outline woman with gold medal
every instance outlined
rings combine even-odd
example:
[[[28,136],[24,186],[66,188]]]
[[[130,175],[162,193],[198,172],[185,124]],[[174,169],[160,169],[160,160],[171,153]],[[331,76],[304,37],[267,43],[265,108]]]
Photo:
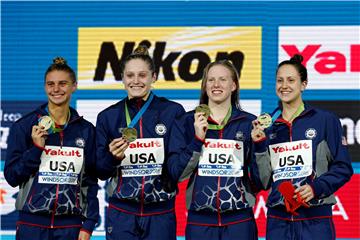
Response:
[[[24,239],[41,240],[45,239],[82,240],[89,240],[92,232],[99,217],[99,209],[97,195],[98,188],[96,175],[94,170],[95,160],[95,129],[93,125],[79,116],[76,110],[70,107],[70,99],[77,86],[76,77],[74,72],[62,57],[56,57],[45,73],[45,83],[44,87],[49,101],[32,112],[26,115],[12,125],[8,141],[8,147],[4,173],[6,179],[10,185],[14,187],[19,186],[19,192],[16,202],[16,208],[19,212],[19,220],[17,224],[16,239]]]
[[[176,240],[176,227],[175,206],[176,184],[169,178],[166,167],[168,142],[170,137],[169,132],[175,118],[182,115],[184,111],[183,107],[179,104],[157,96],[151,91],[152,85],[156,79],[155,67],[146,46],[139,46],[132,54],[126,57],[122,65],[123,84],[127,92],[126,98],[102,111],[97,117],[97,170],[99,178],[103,180],[109,180],[107,191],[109,205],[106,217],[106,239],[110,240],[125,239]]]
[[[250,178],[249,167],[252,161],[251,122],[255,119],[254,115],[241,110],[239,103],[239,79],[238,72],[230,61],[223,60],[210,63],[204,70],[201,88],[200,104],[196,109],[185,114],[181,119],[177,120],[172,128],[169,153],[169,171],[173,179],[180,182],[189,179],[186,195],[186,202],[188,213],[186,231],[186,239],[192,240],[205,239],[210,240],[257,239],[257,229],[252,209],[255,203],[255,196]]]
[[[266,239],[282,239],[286,240],[299,239],[309,240],[316,239],[336,239],[334,224],[332,218],[332,205],[336,203],[333,193],[348,181],[353,173],[350,157],[347,150],[346,141],[342,135],[342,129],[339,119],[333,113],[316,108],[303,102],[302,93],[308,84],[307,70],[302,63],[303,57],[297,54],[290,59],[282,62],[278,65],[276,76],[276,93],[280,100],[279,106],[271,116],[264,114],[253,122],[252,138],[254,142],[254,148],[256,159],[256,167],[259,174],[254,179],[265,189],[271,189],[267,201],[267,222]]]

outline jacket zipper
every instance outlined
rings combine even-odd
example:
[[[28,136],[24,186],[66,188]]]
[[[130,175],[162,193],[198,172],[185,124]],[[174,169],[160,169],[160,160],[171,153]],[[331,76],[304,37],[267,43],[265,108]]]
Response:
[[[143,176],[142,179],[141,193],[140,200],[141,204],[140,209],[140,215],[143,216],[144,200],[144,188],[145,180],[145,176]],[[142,116],[139,121],[140,138],[143,138],[143,125]],[[141,106],[141,101],[140,99],[137,103],[138,110],[140,110]]]
[[[285,121],[284,122],[289,129],[289,139],[291,143],[292,141],[292,128],[293,124],[291,122]],[[292,223],[294,220],[294,216],[295,215],[291,214],[291,218],[290,219]],[[291,184],[293,183],[293,179],[291,179]],[[296,119],[293,119],[293,123],[294,121]]]
[[[218,225],[221,226],[222,226],[221,216],[220,211],[220,190],[221,178],[222,177],[218,176],[218,180],[217,193],[217,205],[218,221]],[[219,139],[222,139],[223,137],[223,130],[224,128],[219,131]]]
[[[54,228],[54,222],[57,205],[58,199],[59,188],[59,184],[57,184],[56,187],[56,195],[53,211],[51,221],[51,228]]]

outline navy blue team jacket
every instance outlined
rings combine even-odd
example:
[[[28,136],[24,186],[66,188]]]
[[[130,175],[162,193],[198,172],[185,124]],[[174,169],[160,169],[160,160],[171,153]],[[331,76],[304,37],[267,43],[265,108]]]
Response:
[[[19,186],[19,193],[16,200],[16,209],[19,210],[19,219],[18,224],[25,224],[48,228],[57,227],[81,227],[88,232],[92,232],[99,217],[99,205],[97,197],[98,186],[95,172],[93,167],[95,164],[95,129],[93,125],[79,116],[75,109],[70,108],[71,115],[68,124],[62,133],[55,133],[48,135],[45,144],[45,149],[39,146],[35,146],[31,138],[32,126],[38,124],[38,120],[41,116],[48,115],[46,110],[47,104],[44,104],[34,111],[26,115],[14,123],[11,128],[8,140],[8,145],[7,154],[4,171],[5,178],[10,185],[14,187]],[[39,183],[39,166],[41,162],[40,157],[44,151],[50,152],[47,146],[66,147],[74,147],[83,149],[84,157],[82,168],[75,185],[50,183]],[[72,154],[70,153],[65,153],[60,149],[57,154]]]
[[[349,181],[353,173],[351,161],[346,145],[346,141],[342,135],[342,129],[341,124],[337,116],[330,112],[315,108],[305,104],[305,110],[290,123],[286,121],[280,116],[269,129],[266,129],[266,139],[260,142],[256,142],[254,147],[256,155],[256,179],[257,185],[265,189],[271,189],[267,201],[268,215],[282,219],[302,220],[320,217],[328,217],[332,216],[332,212],[331,205],[337,203],[333,194],[342,186]],[[287,179],[281,179],[274,182],[272,178],[273,174],[270,161],[269,149],[269,145],[288,142],[299,141],[302,140],[312,140],[312,173],[310,176],[290,179],[295,186],[300,186],[308,183],[313,189],[315,196],[316,197],[309,202],[310,208],[301,207],[296,211],[300,214],[296,216],[286,212],[283,197],[277,189],[280,183]]]
[[[141,99],[130,99],[126,98],[111,106],[104,110],[98,115],[96,128],[97,154],[97,172],[100,179],[105,180],[110,179],[107,189],[107,194],[109,198],[109,206],[120,211],[141,216],[160,214],[168,212],[174,211],[174,206],[176,191],[176,184],[170,178],[165,166],[167,163],[167,149],[170,136],[170,128],[176,118],[182,115],[185,111],[181,105],[161,97],[154,96],[152,102],[134,127],[137,128],[138,138],[163,138],[165,147],[164,149],[165,159],[161,175],[153,176],[123,177],[121,171],[121,161],[114,158],[110,152],[108,146],[113,139],[121,137],[121,129],[127,127],[125,111],[125,103],[127,104],[131,120],[146,102]]]
[[[255,195],[252,182],[250,178],[251,172],[250,164],[253,164],[252,144],[250,135],[252,126],[251,122],[255,119],[255,116],[246,112],[240,110],[233,106],[231,116],[225,126],[222,130],[214,130],[208,129],[206,133],[206,139],[226,139],[239,141],[243,142],[244,150],[244,162],[243,177],[209,176],[198,176],[198,165],[201,152],[204,141],[195,137],[194,122],[194,111],[189,112],[176,122],[172,130],[169,151],[169,171],[174,180],[178,181],[189,180],[186,192],[186,203],[188,211],[188,224],[215,226],[220,226],[232,224],[254,219],[252,209],[255,203]],[[214,124],[210,119],[208,122]]]

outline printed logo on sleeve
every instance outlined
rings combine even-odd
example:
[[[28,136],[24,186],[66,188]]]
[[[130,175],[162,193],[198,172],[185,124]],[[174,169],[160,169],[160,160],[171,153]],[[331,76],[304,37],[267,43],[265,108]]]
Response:
[[[205,139],[205,142],[203,146],[199,162],[198,172],[199,176],[212,176],[235,177],[239,177],[243,176],[243,167],[244,163],[243,150],[243,142],[233,140],[219,139]]]
[[[125,159],[121,162],[122,174],[123,177],[152,176],[157,175],[161,175],[162,167],[164,160],[164,144],[162,138],[143,138],[133,141],[135,142],[130,143],[128,148],[125,152]]]
[[[75,147],[64,147],[60,148],[59,146],[45,146],[45,150],[42,152],[41,159],[41,163],[39,169],[39,178],[37,182],[47,184],[65,184],[76,185],[83,163],[83,149]]]
[[[312,171],[312,140],[302,140],[300,141],[289,142],[271,145],[269,146],[270,150],[271,164],[273,172],[273,180],[276,181],[282,179],[289,179],[305,177],[311,175]]]

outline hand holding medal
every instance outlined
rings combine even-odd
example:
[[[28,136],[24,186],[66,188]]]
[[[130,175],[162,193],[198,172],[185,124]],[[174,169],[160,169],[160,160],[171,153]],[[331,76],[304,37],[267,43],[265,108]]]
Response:
[[[43,116],[39,118],[38,122],[38,126],[42,127],[43,129],[43,130],[47,131],[53,127],[54,126],[54,122],[50,116]]]
[[[252,122],[253,128],[251,132],[251,136],[253,141],[256,142],[261,140],[265,138],[266,136],[264,130],[272,125],[272,116],[267,113],[263,113],[257,117],[257,119]]]
[[[38,125],[34,125],[32,128],[32,131],[31,136],[34,143],[35,144],[41,147],[44,147],[45,145],[45,140],[46,138],[49,133],[48,131],[51,129],[54,124],[53,120],[48,116],[42,116],[38,121]]]
[[[125,158],[125,151],[129,145],[129,141],[123,136],[123,137],[112,140],[109,145],[109,150],[110,152],[114,157],[115,158],[121,161],[122,160]]]
[[[207,119],[210,116],[211,112],[211,111],[208,105],[205,104],[201,104],[195,108],[195,113],[203,113],[205,118]]]
[[[272,117],[267,113],[263,113],[257,117],[258,122],[263,129],[265,129],[271,126],[272,124]]]
[[[198,138],[203,139],[205,138],[206,132],[208,128],[208,124],[207,120],[211,113],[209,106],[205,104],[201,104],[195,108],[194,121],[195,134]]]
[[[128,142],[132,142],[136,140],[137,138],[137,130],[134,128],[124,128],[121,130],[122,136],[122,137],[126,139]]]

